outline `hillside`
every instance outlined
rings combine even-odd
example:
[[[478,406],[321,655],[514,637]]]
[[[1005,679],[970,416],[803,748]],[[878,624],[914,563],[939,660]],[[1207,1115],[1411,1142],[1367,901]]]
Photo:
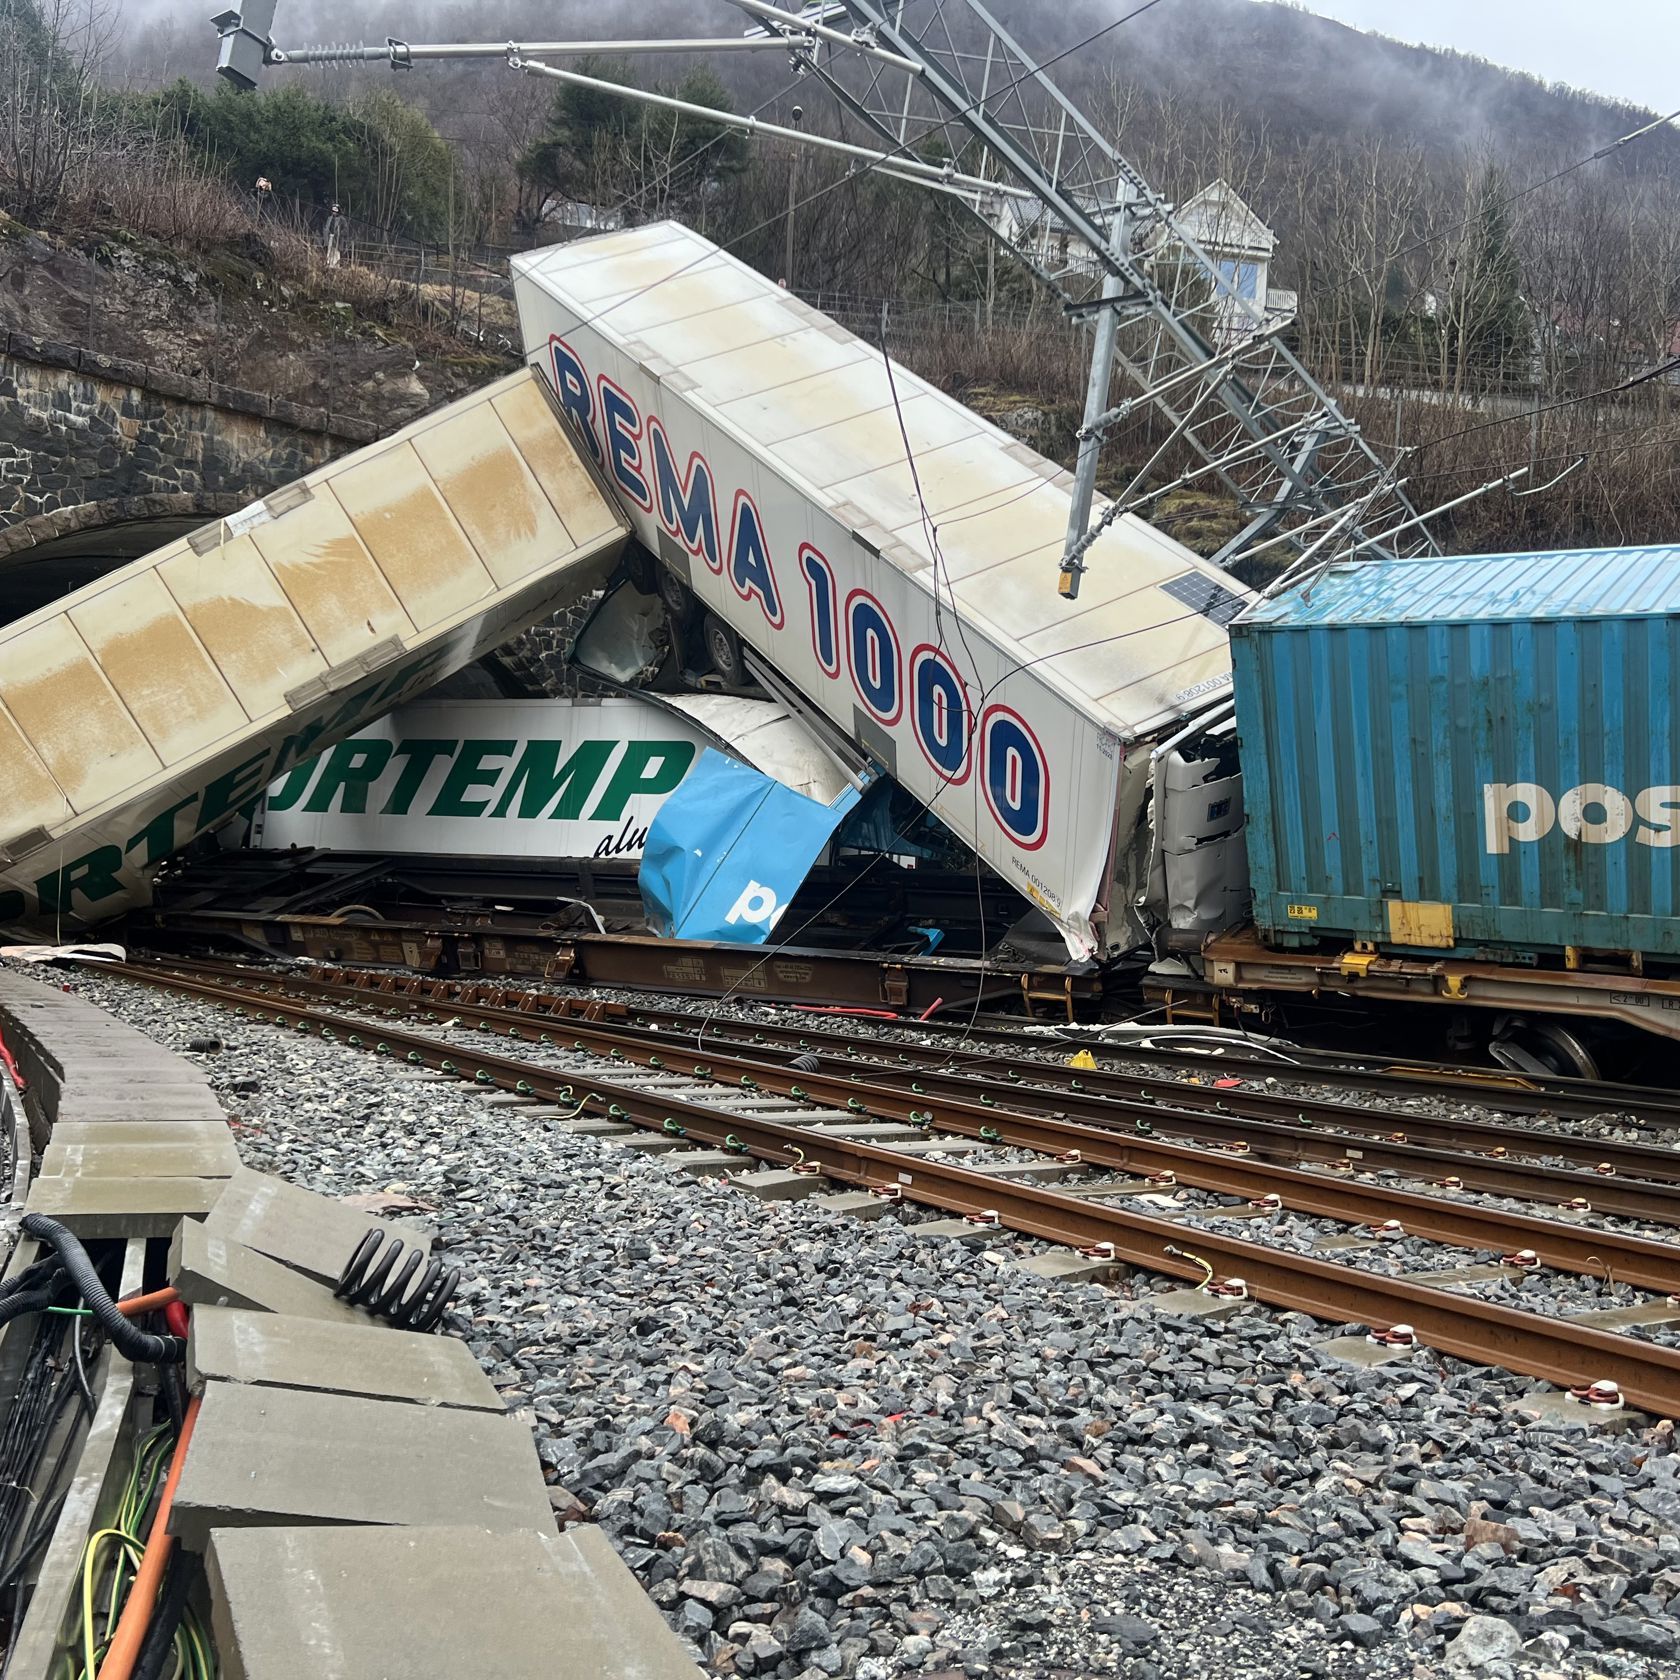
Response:
[[[1624,103],[1562,86],[1452,51],[1409,46],[1326,19],[1282,0],[1167,0],[1054,66],[1053,76],[1101,116],[1114,108],[1114,90],[1167,93],[1189,117],[1202,122],[1221,112],[1289,147],[1340,146],[1366,138],[1417,145],[1440,154],[1484,144],[1513,161],[1558,152],[1583,155],[1649,117]],[[282,6],[280,32],[290,42],[385,38],[480,40],[739,35],[744,19],[723,0],[620,0],[557,21],[549,0],[499,0],[470,4],[431,0],[357,6],[354,31],[347,29],[342,7],[319,0]],[[140,85],[158,85],[180,74],[208,84],[214,57],[199,17],[137,19],[115,47],[114,64]],[[1048,59],[1132,8],[1120,0],[994,0],[991,9],[1025,46]],[[402,90],[435,117],[484,122],[509,78],[494,65],[433,65],[405,79]],[[770,55],[713,61],[744,104],[756,104],[786,82],[785,65]],[[1680,176],[1680,132],[1670,131],[1619,162],[1617,172]],[[349,85],[353,71],[314,70],[310,82],[329,88]],[[965,46],[960,4],[946,8],[955,41]]]
[[[1402,45],[1270,0],[1168,0],[1055,63],[1054,75],[1158,187],[1180,201],[1222,176],[1278,235],[1269,283],[1299,295],[1290,331],[1305,360],[1384,447],[1404,453],[1415,499],[1432,506],[1521,466],[1544,494],[1480,501],[1442,534],[1460,548],[1660,540],[1680,529],[1680,462],[1668,365],[1680,346],[1680,131],[1662,129],[1534,193],[1523,190],[1650,120],[1647,112],[1452,53]],[[329,201],[344,196],[358,232],[354,257],[415,235],[443,246],[529,246],[568,236],[583,219],[678,217],[872,335],[884,302],[899,320],[893,340],[924,374],[1002,414],[1027,414],[1026,433],[1050,453],[1066,455],[1080,388],[1084,349],[1023,270],[990,258],[978,226],[949,201],[774,143],[720,145],[613,97],[564,91],[491,62],[275,71],[255,103],[175,87],[160,99],[146,93],[183,74],[210,84],[211,48],[197,20],[132,25],[99,70],[163,145],[247,195],[256,174],[275,175],[300,229],[320,230]],[[722,0],[623,0],[556,17],[546,0],[426,4],[358,9],[361,38],[549,39],[569,25],[592,36],[739,34],[744,18]],[[704,99],[787,121],[798,99],[807,127],[857,134],[820,86],[771,54],[711,56]],[[1124,12],[1123,0],[992,0],[993,8],[1033,54],[1052,59]],[[284,42],[344,37],[343,14],[320,2],[282,7]],[[1109,449],[1106,481],[1123,484],[1157,441],[1142,425]],[[611,73],[670,88],[698,69],[682,56],[640,60]],[[1233,512],[1198,503],[1184,513],[1211,546]],[[942,9],[958,52],[977,46],[958,0]]]

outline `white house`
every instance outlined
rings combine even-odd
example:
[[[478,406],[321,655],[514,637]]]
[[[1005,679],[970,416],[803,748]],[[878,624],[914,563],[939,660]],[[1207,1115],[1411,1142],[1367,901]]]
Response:
[[[1230,184],[1218,178],[1179,207],[1175,219],[1179,227],[1204,250],[1236,297],[1263,307],[1265,328],[1274,329],[1294,318],[1298,300],[1296,292],[1271,286],[1269,273],[1277,237]],[[1247,311],[1228,304],[1221,312],[1220,337],[1246,337],[1257,329]]]
[[[1237,298],[1263,305],[1265,326],[1257,328],[1248,311],[1229,297],[1218,307],[1216,337],[1225,343],[1248,337],[1258,330],[1275,330],[1295,318],[1297,293],[1270,285],[1270,269],[1277,237],[1230,184],[1220,178],[1176,209],[1175,224],[1207,254]],[[1003,199],[990,209],[994,227],[1048,270],[1065,278],[1080,275],[1098,282],[1107,271],[1083,241],[1070,240],[1067,231],[1045,207],[1033,200]],[[1175,242],[1156,231],[1152,261],[1161,268]]]

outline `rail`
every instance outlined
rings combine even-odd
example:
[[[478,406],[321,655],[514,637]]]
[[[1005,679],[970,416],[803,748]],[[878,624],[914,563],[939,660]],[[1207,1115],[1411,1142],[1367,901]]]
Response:
[[[686,1097],[591,1074],[581,1092],[576,1074],[311,1007],[284,1006],[259,991],[142,968],[126,977],[258,1015],[272,1022],[492,1087],[561,1102],[577,1114],[591,1113],[768,1163],[800,1162],[806,1170],[918,1205],[989,1219],[1017,1232],[1085,1249],[1104,1243],[1117,1261],[1199,1281],[1203,1271],[1178,1248],[1184,1231],[1173,1222],[826,1132],[765,1118],[742,1103],[724,1112]],[[1227,1275],[1241,1275],[1253,1298],[1327,1320],[1386,1328],[1403,1321],[1440,1352],[1570,1385],[1614,1380],[1631,1403],[1665,1416],[1680,1417],[1680,1350],[1441,1291],[1417,1280],[1386,1276],[1200,1229],[1195,1247]],[[1643,1276],[1671,1289],[1680,1281],[1680,1247],[1592,1230],[1595,1252],[1611,1243]],[[1541,1225],[1559,1265],[1590,1258],[1580,1252],[1581,1230],[1517,1215],[1493,1215],[1502,1230],[1528,1232]],[[1003,1144],[1047,1123],[987,1115],[984,1120]],[[864,1116],[875,1110],[854,1088],[847,1109]],[[1492,1237],[1496,1227],[1477,1215],[1478,1234]],[[1065,1150],[1065,1136],[1077,1128],[1057,1128],[1057,1147]]]

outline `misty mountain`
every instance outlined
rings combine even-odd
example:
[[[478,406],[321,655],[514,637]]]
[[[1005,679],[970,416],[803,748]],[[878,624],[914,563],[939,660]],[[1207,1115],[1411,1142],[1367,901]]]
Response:
[[[1170,100],[1191,127],[1212,128],[1234,117],[1291,150],[1378,137],[1442,154],[1473,147],[1505,160],[1585,154],[1649,118],[1635,107],[1449,51],[1411,46],[1364,33],[1278,0],[1168,0],[1057,63],[1052,74],[1106,126],[1126,94]],[[330,0],[279,0],[275,38],[292,45],[327,41],[573,39],[739,36],[748,20],[724,0],[604,0],[588,5],[547,0],[406,0],[400,5],[377,0],[350,8]],[[115,55],[124,80],[152,86],[179,74],[207,81],[215,59],[209,0],[199,17],[190,3],[129,0]],[[1028,50],[1048,59],[1133,9],[1133,0],[993,0],[992,11]],[[501,71],[495,64],[431,64],[401,77],[404,95],[435,112],[488,100]],[[745,104],[757,104],[787,81],[786,65],[776,54],[718,57],[714,66]],[[1680,133],[1670,129],[1617,157],[1612,168],[1630,174],[1680,171]],[[944,15],[958,48],[977,44],[963,0],[949,0]],[[328,86],[370,73],[313,69],[289,72]],[[1123,121],[1115,138],[1128,143]]]

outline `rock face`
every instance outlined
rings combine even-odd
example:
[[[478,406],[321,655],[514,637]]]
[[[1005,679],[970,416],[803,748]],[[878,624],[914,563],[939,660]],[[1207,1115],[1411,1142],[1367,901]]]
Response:
[[[331,303],[304,295],[274,272],[273,254],[253,232],[242,246],[191,262],[165,250],[89,236],[80,243],[53,239],[0,218],[0,550],[0,555],[120,521],[168,517],[191,522],[217,517],[514,366],[513,354],[484,353],[445,341],[431,358],[375,317],[394,305]]]
[[[208,382],[198,386],[176,375],[16,332],[5,337],[0,362],[0,518],[7,528],[29,521],[29,545],[118,520],[172,515],[214,517],[304,474],[344,450],[377,435],[371,425]],[[12,546],[0,529],[0,554]]]
[[[298,250],[270,244],[254,228],[214,249],[187,254],[111,232],[59,237],[28,230],[0,215],[0,330],[65,344],[154,371],[201,392],[207,383],[236,388],[388,430],[516,365],[519,346],[503,331],[488,333],[482,348],[440,330],[423,329],[413,319],[412,287],[356,269],[295,273]]]

